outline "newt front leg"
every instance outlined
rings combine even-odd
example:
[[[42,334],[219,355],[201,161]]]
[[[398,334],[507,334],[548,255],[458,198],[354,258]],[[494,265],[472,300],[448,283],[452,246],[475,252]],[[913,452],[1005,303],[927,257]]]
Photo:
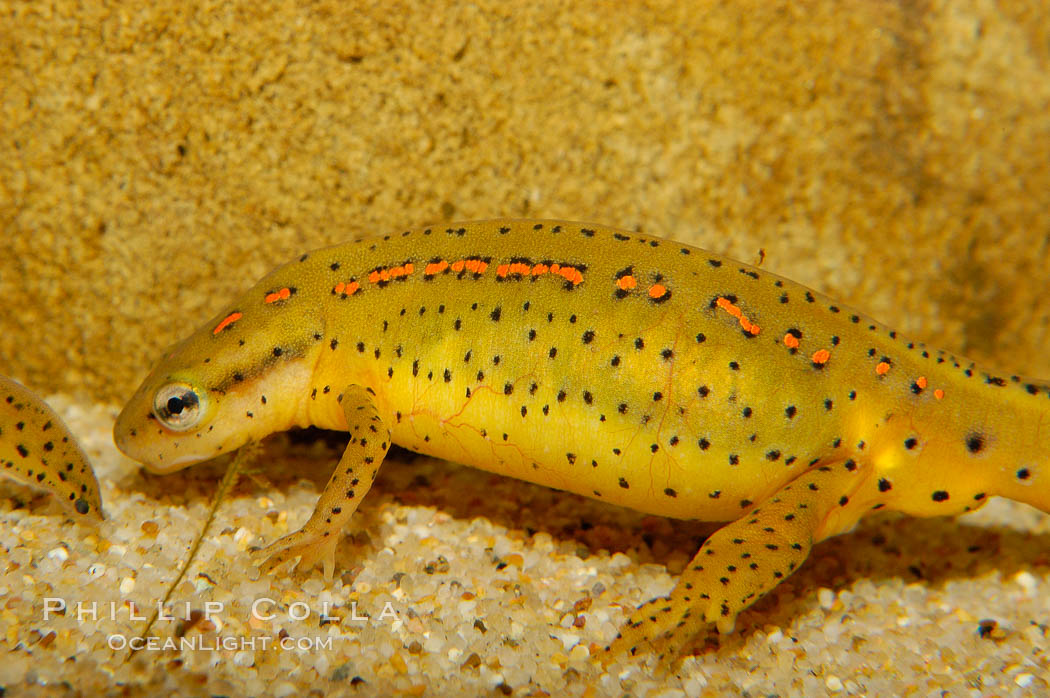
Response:
[[[261,571],[268,573],[299,556],[299,569],[306,570],[312,568],[318,561],[322,562],[326,580],[333,577],[335,552],[340,532],[358,507],[361,500],[369,490],[391,443],[389,430],[379,415],[369,390],[358,385],[350,385],[343,391],[340,402],[346,419],[350,440],[342,457],[326,486],[311,517],[301,529],[283,537],[260,551]]]

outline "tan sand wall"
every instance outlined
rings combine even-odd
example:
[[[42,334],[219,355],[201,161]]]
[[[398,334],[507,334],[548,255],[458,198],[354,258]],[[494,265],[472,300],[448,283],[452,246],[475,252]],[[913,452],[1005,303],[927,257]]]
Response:
[[[1047,343],[1050,218],[1050,25],[1039,2],[702,2],[555,2],[550,0],[404,3],[287,2],[262,10],[253,2],[60,2],[0,4],[0,370],[43,390],[86,391],[103,402],[124,397],[164,345],[192,329],[231,295],[289,256],[363,232],[498,215],[560,217],[597,221],[677,237],[752,261],[765,249],[765,266],[842,298],[919,338],[1021,372],[1050,377]]]

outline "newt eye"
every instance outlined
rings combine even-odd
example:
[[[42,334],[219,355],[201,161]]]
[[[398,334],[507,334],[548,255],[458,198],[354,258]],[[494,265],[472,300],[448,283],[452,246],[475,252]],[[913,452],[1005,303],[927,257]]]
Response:
[[[170,383],[160,388],[155,395],[153,405],[153,411],[157,418],[168,428],[175,431],[184,431],[195,427],[201,418],[201,400],[196,392],[190,385],[183,383]]]

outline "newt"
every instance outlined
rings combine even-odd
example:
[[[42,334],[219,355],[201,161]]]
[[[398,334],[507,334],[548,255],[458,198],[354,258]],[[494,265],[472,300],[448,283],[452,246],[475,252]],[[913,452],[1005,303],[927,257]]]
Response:
[[[77,518],[103,519],[99,485],[92,466],[70,430],[49,405],[18,382],[0,375],[0,471],[16,480],[51,492],[71,512],[77,514]]]
[[[276,431],[309,426],[350,432],[349,443],[306,525],[266,547],[264,572],[298,559],[301,570],[321,563],[330,578],[338,535],[370,488],[390,444],[668,518],[729,522],[705,541],[668,596],[648,601],[634,613],[608,651],[610,656],[650,649],[671,657],[708,623],[731,633],[737,615],[799,568],[816,542],[846,531],[874,510],[894,510],[918,516],[954,515],[977,509],[997,494],[1050,511],[1048,445],[1040,427],[1050,416],[1049,385],[992,372],[954,355],[911,340],[856,311],[770,272],[689,245],[595,225],[545,220],[492,220],[373,236],[304,254],[268,275],[162,357],[121,412],[113,433],[120,450],[161,474],[224,454]]]

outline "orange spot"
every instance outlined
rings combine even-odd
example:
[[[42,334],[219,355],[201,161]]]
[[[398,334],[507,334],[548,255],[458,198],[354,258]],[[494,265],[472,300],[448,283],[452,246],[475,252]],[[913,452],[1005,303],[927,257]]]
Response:
[[[916,381],[916,385],[921,389],[925,389],[928,384],[926,377],[920,376]]]
[[[276,292],[271,292],[265,296],[264,301],[269,304],[280,300],[284,300],[290,297],[291,293],[289,288],[285,287]]]
[[[550,266],[550,272],[554,274],[558,274],[559,273],[561,268],[559,264],[555,263]]]
[[[760,327],[750,321],[743,313],[739,307],[734,304],[728,299],[720,296],[716,301],[716,305],[735,318],[739,320],[741,326],[744,331],[753,335],[757,335],[760,331]]]
[[[886,362],[880,362],[875,369],[876,374],[881,376],[886,374],[890,369],[890,364]]]
[[[379,271],[371,271],[368,277],[369,282],[373,283],[377,283],[381,279],[381,275]]]
[[[659,284],[655,284],[649,288],[648,293],[649,297],[654,299],[658,299],[662,297],[666,294],[667,290],[663,285]]]
[[[799,340],[792,333],[788,333],[784,335],[783,341],[784,345],[790,348],[798,348],[799,344]]]
[[[345,284],[342,282],[338,282],[334,288],[334,293],[338,294],[342,294],[345,288]]]
[[[339,291],[337,286],[337,292],[344,293],[348,296],[354,294],[359,288],[359,283],[352,281],[344,285],[344,290]]]
[[[812,355],[811,359],[814,364],[822,365],[828,361],[830,357],[830,352],[825,349],[820,349]]]
[[[637,282],[635,278],[631,275],[627,275],[617,280],[617,288],[624,290],[630,290],[636,288]]]
[[[406,275],[411,274],[414,272],[414,265],[411,263],[406,263],[403,268],[405,272]]]
[[[429,263],[424,270],[425,275],[432,275],[440,273],[449,267],[448,261],[442,260],[441,261]]]
[[[233,312],[225,318],[217,325],[213,331],[213,335],[216,335],[238,320],[242,317],[242,313],[238,312]]]
[[[551,269],[548,265],[540,263],[533,266],[531,273],[533,276],[537,276],[545,274]]]
[[[510,266],[509,264],[502,264],[497,267],[497,276],[502,277],[500,278],[506,277]]]
[[[531,269],[529,265],[519,262],[515,262],[510,264],[509,272],[515,274],[521,274],[526,275],[530,273]]]
[[[450,267],[453,272],[460,272],[464,269],[465,265],[465,260],[461,260],[452,263]]]
[[[557,265],[552,265],[551,268],[552,273],[555,273],[561,276],[574,285],[582,282],[583,278],[581,272],[574,267],[568,266],[563,266],[556,270]]]
[[[935,398],[939,400],[943,399],[944,395],[944,391],[940,389],[935,389],[934,394]]]

